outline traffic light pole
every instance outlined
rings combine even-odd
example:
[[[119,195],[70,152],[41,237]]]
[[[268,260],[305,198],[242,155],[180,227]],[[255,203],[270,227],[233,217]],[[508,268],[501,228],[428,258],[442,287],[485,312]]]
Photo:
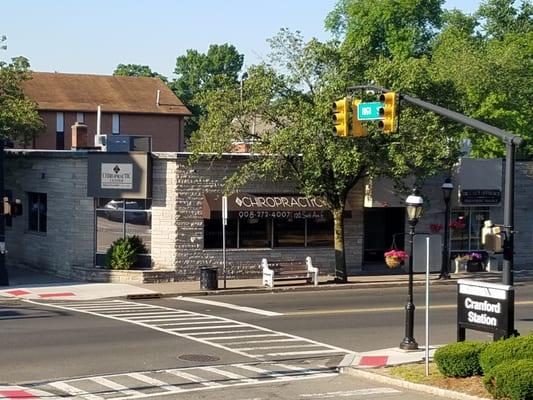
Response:
[[[502,283],[506,285],[513,285],[514,234],[514,188],[515,150],[522,142],[521,138],[513,134],[475,119],[471,118],[459,113],[413,97],[404,94],[400,94],[400,99],[412,105],[416,106],[478,130],[487,133],[500,139],[506,144],[506,161],[505,184],[504,211],[504,220],[505,238],[503,252],[503,272]],[[386,93],[392,90],[374,86],[363,86],[348,87],[348,91],[357,90],[371,90],[377,92]]]

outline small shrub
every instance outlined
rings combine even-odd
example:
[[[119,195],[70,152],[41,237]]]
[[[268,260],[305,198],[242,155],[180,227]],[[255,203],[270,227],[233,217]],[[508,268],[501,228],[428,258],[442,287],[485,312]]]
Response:
[[[485,375],[494,367],[503,362],[508,360],[533,359],[533,335],[518,337],[513,337],[506,339],[497,341],[490,344],[486,347],[480,355],[480,364]]]
[[[108,268],[118,270],[127,270],[136,265],[138,254],[147,252],[146,248],[138,236],[132,236],[130,237],[117,239],[111,246],[107,252],[106,257],[106,264]]]
[[[486,343],[465,341],[463,342],[452,343],[439,348],[435,351],[434,359],[440,372],[447,377],[467,377],[475,375],[480,375],[482,371],[479,362],[479,356],[482,351],[487,345]]]
[[[514,360],[504,361],[490,370],[485,376],[483,380],[486,389],[497,399],[503,398],[511,400],[533,400],[533,359],[523,359],[519,360]]]

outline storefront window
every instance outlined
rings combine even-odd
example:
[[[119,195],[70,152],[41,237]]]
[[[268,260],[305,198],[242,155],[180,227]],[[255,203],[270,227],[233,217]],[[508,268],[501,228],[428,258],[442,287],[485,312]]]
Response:
[[[150,254],[151,250],[151,200],[139,199],[105,199],[101,198],[97,199],[96,212],[96,247],[98,253],[105,253],[114,241],[120,238],[134,235],[139,236]]]
[[[484,221],[490,219],[490,210],[486,207],[482,207],[478,208],[465,208],[452,210],[450,228],[451,226],[451,250],[476,250],[482,248],[481,241],[481,231]]]
[[[333,220],[329,218],[319,218],[282,219],[268,218],[238,218],[229,219],[226,228],[226,248],[233,248],[310,247],[333,247]],[[204,219],[204,248],[208,249],[215,248],[222,248],[222,222],[220,218]]]

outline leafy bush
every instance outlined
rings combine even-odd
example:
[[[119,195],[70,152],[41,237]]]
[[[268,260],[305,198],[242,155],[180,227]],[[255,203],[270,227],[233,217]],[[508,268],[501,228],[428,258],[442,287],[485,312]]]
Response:
[[[512,337],[507,339],[494,342],[488,345],[483,351],[480,356],[480,364],[485,375],[494,367],[503,362],[508,360],[533,359],[533,335],[518,337]]]
[[[490,370],[485,376],[483,380],[486,389],[497,399],[503,398],[513,400],[533,400],[533,359],[523,359],[519,360],[514,360],[504,361]]]
[[[127,270],[134,266],[137,262],[138,254],[147,252],[146,248],[138,236],[131,236],[131,237],[116,239],[107,252],[106,257],[106,264],[108,268],[118,270]]]
[[[487,345],[487,343],[465,341],[463,342],[452,343],[439,348],[435,351],[434,359],[440,372],[444,375],[450,377],[467,377],[481,374],[481,369],[479,361],[479,355]]]

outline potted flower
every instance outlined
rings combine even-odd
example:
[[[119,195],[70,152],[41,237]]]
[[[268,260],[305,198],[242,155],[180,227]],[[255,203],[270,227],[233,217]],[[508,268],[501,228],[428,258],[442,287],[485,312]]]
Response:
[[[386,265],[390,268],[395,268],[399,267],[408,256],[406,252],[402,250],[399,250],[393,249],[384,253]]]

